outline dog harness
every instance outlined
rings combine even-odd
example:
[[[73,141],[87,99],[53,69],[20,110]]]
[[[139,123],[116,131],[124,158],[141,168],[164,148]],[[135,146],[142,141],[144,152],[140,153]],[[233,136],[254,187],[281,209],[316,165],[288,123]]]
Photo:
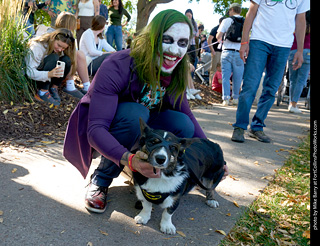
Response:
[[[147,192],[145,189],[141,189],[142,193],[147,201],[148,201],[155,204],[160,204],[172,193],[162,193],[158,192],[152,193]]]

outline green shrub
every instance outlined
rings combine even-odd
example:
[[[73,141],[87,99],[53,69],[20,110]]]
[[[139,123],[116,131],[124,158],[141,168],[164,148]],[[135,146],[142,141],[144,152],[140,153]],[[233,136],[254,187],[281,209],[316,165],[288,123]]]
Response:
[[[21,102],[27,100],[32,101],[33,89],[34,87],[31,83],[25,76],[26,67],[25,58],[29,51],[27,45],[28,40],[24,35],[25,30],[24,25],[25,17],[21,13],[21,1],[17,0],[2,0],[0,3],[0,100],[8,102]]]

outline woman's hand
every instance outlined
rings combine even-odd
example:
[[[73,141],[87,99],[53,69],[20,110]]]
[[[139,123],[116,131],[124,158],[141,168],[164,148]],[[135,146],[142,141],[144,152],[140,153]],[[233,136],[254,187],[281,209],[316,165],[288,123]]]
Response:
[[[49,78],[58,77],[63,77],[64,73],[64,69],[61,67],[55,67],[55,68],[48,72],[48,76]]]
[[[148,155],[141,151],[138,151],[135,155],[132,160],[132,168],[139,172],[140,173],[144,176],[150,178],[160,178],[160,170],[158,169],[154,169],[155,168],[149,163],[145,161],[148,159]],[[154,174],[154,170],[157,172],[155,173]]]

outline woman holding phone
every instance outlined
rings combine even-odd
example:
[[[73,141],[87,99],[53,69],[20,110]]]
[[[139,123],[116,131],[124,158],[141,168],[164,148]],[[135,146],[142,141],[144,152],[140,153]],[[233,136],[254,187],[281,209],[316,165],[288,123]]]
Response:
[[[26,58],[26,63],[28,67],[27,72],[27,76],[32,80],[36,81],[38,90],[34,98],[39,101],[44,101],[57,106],[60,105],[61,100],[58,93],[58,88],[62,82],[70,72],[73,74],[76,69],[76,55],[75,40],[70,30],[61,28],[63,29],[58,29],[51,33],[48,33],[30,40],[28,45],[31,52]]]

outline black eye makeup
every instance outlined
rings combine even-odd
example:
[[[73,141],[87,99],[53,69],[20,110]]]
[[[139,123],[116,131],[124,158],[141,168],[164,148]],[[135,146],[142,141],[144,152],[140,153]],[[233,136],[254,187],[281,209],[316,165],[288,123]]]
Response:
[[[178,42],[178,46],[182,47],[183,48],[187,47],[188,45],[189,40],[187,39],[179,39]]]
[[[180,38],[182,39],[179,39],[177,43],[179,47],[180,47],[184,48],[188,46],[189,40],[185,38]],[[174,42],[174,41],[173,37],[172,37],[168,35],[163,35],[162,42],[166,44],[173,44]]]
[[[171,44],[174,43],[174,40],[171,36],[167,35],[163,35],[163,37],[162,42],[167,44]]]

